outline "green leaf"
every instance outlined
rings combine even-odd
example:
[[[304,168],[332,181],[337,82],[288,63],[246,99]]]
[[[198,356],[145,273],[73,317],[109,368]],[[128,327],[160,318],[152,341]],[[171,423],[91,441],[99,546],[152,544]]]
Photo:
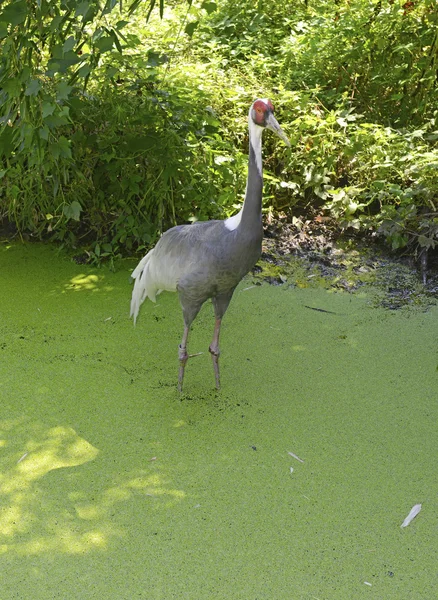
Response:
[[[41,87],[40,81],[32,79],[28,84],[25,90],[25,96],[36,96],[38,93]]]
[[[21,93],[21,83],[18,78],[13,78],[9,79],[3,83],[3,89],[8,93],[9,97],[13,98],[14,97],[19,97]]]
[[[79,57],[73,51],[69,51],[71,52],[66,53],[63,58],[53,58],[48,61],[47,67],[47,75],[52,76],[57,72],[61,73],[65,73],[70,67],[80,62],[83,60]]]
[[[432,238],[428,237],[424,235],[419,235],[418,240],[419,245],[424,248],[429,249],[434,249],[437,242]]]
[[[90,3],[85,1],[84,2],[80,2],[76,7],[75,16],[81,16],[85,17],[90,7]]]
[[[113,40],[116,47],[119,52],[122,53],[122,47],[119,40],[117,32],[114,30],[111,31]]]
[[[206,10],[207,14],[211,14],[217,10],[217,3],[209,0],[204,0],[204,1],[201,6],[202,9]]]
[[[60,126],[68,124],[69,120],[63,115],[56,114],[52,115],[48,115],[48,116],[44,118],[44,122],[49,128],[50,129],[54,129]]]
[[[59,27],[63,19],[63,17],[61,16],[57,16],[52,19],[52,20],[49,27],[50,31],[52,32],[56,31]]]
[[[8,194],[15,200],[19,197],[20,193],[20,189],[18,186],[14,185],[13,185],[8,188]]]
[[[21,83],[27,83],[28,79],[31,77],[32,71],[30,67],[30,66],[25,65],[23,67],[18,75],[18,77]]]
[[[0,15],[0,21],[12,24],[13,25],[18,25],[24,22],[28,13],[26,0],[19,0],[21,1],[11,3],[7,6],[5,8]]]
[[[38,131],[40,138],[46,141],[48,141],[49,135],[49,130],[47,126],[43,126],[45,127],[41,127]]]
[[[73,86],[69,86],[66,82],[67,81],[61,81],[57,84],[56,88],[57,92],[57,96],[56,97],[57,101],[66,100],[67,100],[69,96]]]
[[[42,117],[44,118],[50,115],[52,115],[56,107],[56,105],[51,102],[45,100],[42,104]]]
[[[79,202],[75,201],[74,201],[70,204],[65,204],[63,208],[63,213],[67,218],[68,219],[72,219],[76,221],[80,221],[80,215],[82,211],[82,208]]]
[[[166,55],[161,55],[158,53],[151,50],[148,52],[148,56],[147,63],[149,67],[155,67],[168,61]]]
[[[67,38],[62,47],[63,54],[64,53],[71,51],[74,48],[76,44],[76,40],[74,36],[71,36]]]
[[[193,36],[194,32],[198,26],[199,24],[199,22],[197,21],[193,21],[195,22],[188,23],[185,28],[185,32],[190,38]]]
[[[88,64],[86,64],[79,68],[78,72],[77,70],[77,75],[80,77],[87,77],[91,72],[91,66]]]
[[[0,157],[10,157],[16,147],[16,143],[18,135],[17,129],[13,127],[6,127],[2,130],[0,130]]]
[[[66,158],[71,158],[71,151],[69,139],[68,141],[66,137],[60,136],[58,143],[59,148],[61,157]]]
[[[113,37],[111,36],[103,36],[95,42],[95,45],[100,51],[102,53],[106,52],[112,49],[114,41]]]
[[[110,79],[116,75],[119,71],[117,68],[110,66],[109,65],[106,69],[105,74],[106,77]]]
[[[0,21],[0,40],[8,35],[8,32],[7,23],[3,22]]]
[[[110,13],[119,2],[119,0],[107,0],[104,8],[102,12],[103,15]]]

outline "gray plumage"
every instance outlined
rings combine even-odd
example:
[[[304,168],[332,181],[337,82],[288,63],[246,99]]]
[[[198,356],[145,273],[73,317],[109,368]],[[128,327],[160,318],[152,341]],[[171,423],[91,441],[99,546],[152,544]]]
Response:
[[[163,291],[177,291],[183,311],[184,323],[184,334],[179,349],[180,370],[177,386],[181,392],[185,366],[189,357],[187,353],[187,340],[190,327],[204,302],[211,297],[213,303],[216,321],[213,339],[209,349],[212,356],[217,389],[220,385],[219,374],[219,335],[221,321],[237,285],[256,263],[260,256],[263,236],[262,219],[262,186],[261,136],[264,128],[272,129],[289,145],[288,141],[273,115],[273,107],[269,100],[255,100],[249,111],[249,131],[250,137],[247,187],[243,207],[237,215],[225,220],[215,220],[174,227],[164,233],[157,244],[140,262],[131,275],[135,280],[131,303],[131,315],[136,321],[141,303],[148,297],[155,302],[156,295]]]

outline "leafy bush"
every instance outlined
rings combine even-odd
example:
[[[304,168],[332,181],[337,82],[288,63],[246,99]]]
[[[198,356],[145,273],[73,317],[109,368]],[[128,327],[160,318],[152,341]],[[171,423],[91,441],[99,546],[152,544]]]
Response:
[[[162,230],[178,222],[230,216],[239,206],[245,186],[248,141],[246,115],[253,97],[271,97],[292,144],[291,152],[267,134],[264,140],[265,172],[264,211],[288,214],[306,211],[310,204],[334,217],[341,228],[350,227],[383,235],[393,247],[434,248],[437,243],[437,119],[436,53],[438,41],[438,22],[432,0],[405,2],[401,0],[320,2],[254,3],[205,0],[196,4],[179,1],[168,7],[160,0],[161,21],[151,13],[155,0],[145,8],[136,0],[129,6],[98,0],[77,3],[66,0],[30,4],[21,0],[9,0],[0,13],[0,107],[0,218],[12,220],[20,231],[60,241],[67,246],[84,248],[93,262],[153,245]]]
[[[281,74],[287,86],[319,90],[319,96],[329,107],[334,107],[343,94],[371,121],[400,126],[407,126],[422,123],[423,119],[431,118],[438,107],[438,89],[436,83],[436,60],[438,49],[438,17],[435,0],[418,0],[414,2],[401,0],[379,0],[375,2],[355,0],[348,2],[311,4],[307,13],[299,20],[295,17],[290,19],[291,35],[284,42],[284,64]]]

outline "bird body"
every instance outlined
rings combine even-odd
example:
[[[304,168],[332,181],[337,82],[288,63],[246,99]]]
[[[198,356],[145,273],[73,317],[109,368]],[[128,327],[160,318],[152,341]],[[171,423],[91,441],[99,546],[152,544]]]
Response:
[[[204,302],[211,297],[214,307],[216,320],[215,331],[210,349],[212,355],[216,379],[216,386],[219,387],[219,339],[220,323],[237,285],[260,258],[263,235],[261,214],[263,181],[262,176],[261,143],[263,128],[268,127],[289,143],[274,117],[272,104],[267,100],[256,100],[250,108],[249,119],[250,146],[247,185],[243,207],[238,214],[225,220],[214,220],[173,227],[164,233],[157,244],[140,262],[131,275],[135,280],[131,303],[131,315],[136,321],[141,304],[148,296],[153,302],[161,291],[177,291],[183,311],[185,327],[182,342],[179,349],[180,366],[179,387],[181,391],[185,365],[189,357],[186,350],[189,328]]]
[[[209,298],[234,288],[257,261],[260,256],[263,230],[261,226],[249,236],[241,237],[239,228],[232,230],[227,229],[224,221],[215,220],[174,227],[165,232],[155,247],[142,260],[132,274],[135,282],[131,305],[132,315],[136,321],[141,303],[148,297],[154,302],[161,291],[176,291],[180,289],[204,302]]]

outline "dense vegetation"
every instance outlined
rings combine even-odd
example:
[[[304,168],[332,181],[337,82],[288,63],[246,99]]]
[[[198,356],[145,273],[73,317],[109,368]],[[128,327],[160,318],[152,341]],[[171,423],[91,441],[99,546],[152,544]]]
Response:
[[[438,245],[438,13],[435,0],[314,0],[253,3],[246,0],[206,0],[192,4],[181,0],[166,3],[114,0],[8,0],[0,10],[0,219],[14,224],[18,232],[58,240],[68,246],[84,248],[92,261],[142,249],[155,241],[161,230],[175,223],[231,215],[244,194],[247,147],[246,118],[249,103],[257,96],[273,98],[279,120],[293,143],[291,151],[265,135],[265,210],[289,219],[311,212],[333,217],[338,227],[381,234],[394,249],[408,247],[411,252],[425,251]]]

